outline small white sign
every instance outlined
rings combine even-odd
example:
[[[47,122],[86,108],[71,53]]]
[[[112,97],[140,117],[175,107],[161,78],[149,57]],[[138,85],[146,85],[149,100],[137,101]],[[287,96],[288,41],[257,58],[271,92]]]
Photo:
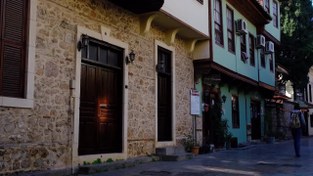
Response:
[[[191,103],[190,101],[191,105],[190,103],[191,111],[191,115],[200,115],[201,111],[200,106],[200,95],[199,91],[192,89],[191,89],[190,93],[191,99],[190,97]]]

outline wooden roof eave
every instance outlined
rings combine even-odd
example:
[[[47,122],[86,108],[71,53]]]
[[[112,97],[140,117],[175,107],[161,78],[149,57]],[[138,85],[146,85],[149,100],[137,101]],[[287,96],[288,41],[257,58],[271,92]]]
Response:
[[[108,0],[111,2],[119,6],[132,12],[136,14],[142,14],[150,12],[159,11],[160,9],[163,5],[164,4],[164,0]]]
[[[269,23],[272,19],[271,17],[256,0],[228,0],[228,4],[229,2],[235,8],[251,22],[258,27],[261,27]]]

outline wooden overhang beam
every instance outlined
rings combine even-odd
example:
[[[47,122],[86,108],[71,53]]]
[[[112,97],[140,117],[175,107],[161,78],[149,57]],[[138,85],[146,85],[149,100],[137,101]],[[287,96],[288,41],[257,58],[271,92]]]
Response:
[[[159,11],[159,9],[163,6],[164,2],[164,0],[108,0],[111,2],[119,6],[132,12],[137,14],[141,14],[155,11]]]

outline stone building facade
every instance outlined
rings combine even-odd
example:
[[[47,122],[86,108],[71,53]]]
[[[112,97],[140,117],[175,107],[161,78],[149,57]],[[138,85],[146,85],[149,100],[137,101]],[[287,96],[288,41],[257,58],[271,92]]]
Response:
[[[190,101],[189,90],[194,87],[194,71],[192,55],[185,49],[186,41],[178,36],[172,44],[167,43],[165,29],[152,23],[150,31],[146,34],[141,33],[141,17],[131,12],[117,6],[105,0],[30,0],[29,15],[28,67],[30,79],[28,79],[30,95],[31,105],[23,106],[2,103],[0,107],[0,175],[21,172],[44,170],[53,170],[64,169],[69,171],[85,161],[90,162],[98,158],[105,160],[109,158],[116,159],[124,159],[132,157],[142,156],[153,153],[156,147],[161,146],[157,142],[156,110],[157,93],[156,50],[157,46],[161,46],[171,51],[173,56],[173,75],[172,79],[173,91],[173,142],[169,145],[175,145],[177,141],[192,130],[192,118],[190,114]],[[78,156],[79,115],[81,54],[77,46],[82,34],[88,35],[124,49],[124,57],[132,50],[136,53],[136,60],[130,64],[123,64],[123,98],[123,151],[118,154],[110,154]]]

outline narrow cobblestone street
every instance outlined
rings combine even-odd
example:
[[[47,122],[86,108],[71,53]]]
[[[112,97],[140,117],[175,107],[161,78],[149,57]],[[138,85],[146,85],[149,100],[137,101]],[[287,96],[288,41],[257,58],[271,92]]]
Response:
[[[252,145],[242,148],[221,151],[197,156],[193,159],[175,162],[155,162],[143,164],[130,168],[94,174],[97,176],[202,176],[213,175],[218,176],[222,175],[233,176],[241,175],[254,176],[273,175],[277,176],[290,175],[297,175],[302,176],[313,175],[313,138],[307,137],[306,138],[302,138],[301,157],[297,159],[294,155],[293,144],[291,140],[281,142],[277,142],[273,144],[264,144],[264,143]]]

